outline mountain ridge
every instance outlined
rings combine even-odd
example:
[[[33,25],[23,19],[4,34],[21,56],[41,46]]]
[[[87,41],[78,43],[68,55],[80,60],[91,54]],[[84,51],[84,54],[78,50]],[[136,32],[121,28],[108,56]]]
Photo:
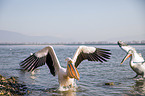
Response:
[[[63,42],[66,40],[61,38],[50,36],[31,36],[25,35],[17,32],[2,30],[0,30],[0,42],[12,42],[19,43],[26,42],[30,43],[34,42],[41,43],[50,43]]]

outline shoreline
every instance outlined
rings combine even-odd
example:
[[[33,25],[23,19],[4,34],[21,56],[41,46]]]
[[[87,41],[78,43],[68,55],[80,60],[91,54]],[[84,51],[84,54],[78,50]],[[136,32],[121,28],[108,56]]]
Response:
[[[33,44],[29,43],[31,44],[19,43],[6,43],[4,44],[0,43],[0,47],[2,45],[119,45],[114,43],[104,44],[84,44],[86,43],[78,44],[62,44],[64,43],[56,44],[51,43],[49,44],[50,43],[46,44],[48,43],[44,44],[35,43]],[[128,43],[128,45],[145,45],[145,43]]]

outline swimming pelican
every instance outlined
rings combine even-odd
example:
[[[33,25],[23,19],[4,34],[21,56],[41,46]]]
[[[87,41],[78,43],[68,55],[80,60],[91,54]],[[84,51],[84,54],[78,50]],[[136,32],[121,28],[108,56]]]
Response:
[[[42,66],[43,65],[47,64],[47,65],[50,70],[50,72],[53,76],[58,75],[58,79],[59,85],[61,88],[75,87],[74,82],[75,84],[74,79],[75,79],[79,80],[80,78],[79,72],[78,72],[77,68],[80,63],[84,60],[87,59],[89,61],[101,61],[99,62],[108,61],[106,60],[111,58],[110,57],[111,54],[108,49],[104,49],[92,47],[83,46],[79,46],[75,53],[73,58],[67,58],[67,67],[66,69],[60,66],[59,60],[58,59],[52,46],[49,46],[42,49],[37,52],[32,54],[27,58],[21,62],[20,61],[20,65],[24,70],[31,71],[32,71],[38,67]]]
[[[122,61],[121,64],[128,58],[131,57],[130,62],[129,61],[130,66],[134,72],[136,72],[137,75],[133,78],[135,78],[139,75],[141,75],[144,79],[145,77],[145,62],[143,58],[139,52],[138,54],[136,50],[134,50],[136,49],[132,47],[121,41],[118,41],[118,46],[119,44],[120,48],[127,52],[127,54]]]

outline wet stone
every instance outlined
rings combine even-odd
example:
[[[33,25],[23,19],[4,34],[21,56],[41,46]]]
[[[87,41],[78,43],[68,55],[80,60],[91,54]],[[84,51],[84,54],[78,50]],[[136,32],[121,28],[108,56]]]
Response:
[[[25,85],[18,83],[17,79],[15,77],[11,77],[7,79],[1,75],[0,76],[0,96],[2,95],[7,96],[19,96],[24,95],[29,93],[29,91],[27,87]]]
[[[105,85],[113,86],[116,85],[112,82],[109,82],[105,83]]]

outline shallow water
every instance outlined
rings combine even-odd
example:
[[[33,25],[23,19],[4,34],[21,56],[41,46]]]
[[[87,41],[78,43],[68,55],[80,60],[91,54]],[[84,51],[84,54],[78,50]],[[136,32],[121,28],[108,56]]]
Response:
[[[79,65],[78,70],[80,74],[80,80],[76,81],[78,88],[74,91],[70,91],[60,92],[56,90],[59,86],[58,82],[57,77],[53,77],[50,73],[48,68],[46,65],[38,68],[32,73],[30,72],[25,72],[20,68],[19,63],[19,62],[23,60],[31,54],[29,53],[33,53],[47,46],[42,45],[20,45],[2,46],[1,44],[0,49],[0,74],[7,77],[12,76],[17,77],[20,82],[25,84],[29,88],[30,92],[29,96],[50,96],[54,95],[73,96],[79,96],[86,95],[93,96],[95,95],[116,96],[141,95],[145,95],[145,80],[140,80],[131,78],[137,75],[132,70],[129,65],[129,59],[122,64],[123,65],[119,64],[126,54],[123,50],[122,50],[116,45],[106,45],[108,46],[102,45],[103,46],[93,45],[94,46],[99,48],[103,48],[110,49],[112,54],[111,59],[104,63],[94,62],[84,61]],[[66,67],[66,64],[65,59],[68,57],[73,57],[74,54],[78,46],[63,46],[57,45],[59,46],[53,46],[57,56],[61,64],[61,66]],[[133,45],[139,53],[142,53],[144,59],[145,57],[145,45]],[[111,86],[105,85],[106,82],[114,82],[115,85]]]

